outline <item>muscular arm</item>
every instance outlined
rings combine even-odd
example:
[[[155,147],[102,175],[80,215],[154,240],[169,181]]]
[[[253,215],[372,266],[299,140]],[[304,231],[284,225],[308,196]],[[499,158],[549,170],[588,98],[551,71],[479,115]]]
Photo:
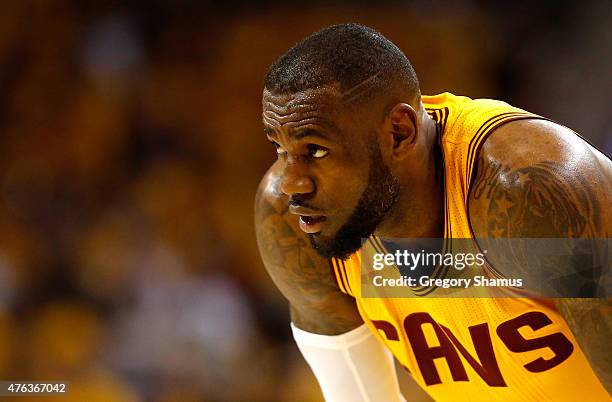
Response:
[[[509,123],[493,133],[483,146],[474,176],[469,197],[470,221],[477,238],[566,238],[607,239],[612,231],[612,216],[610,212],[612,185],[612,162],[581,140],[569,130],[549,122],[529,120]],[[554,284],[561,293],[578,283],[591,298],[554,299],[556,306],[564,317],[608,393],[612,390],[612,356],[609,345],[612,334],[612,299],[603,297],[610,286],[610,272],[609,261],[601,267],[584,263],[584,256],[609,255],[609,241],[596,241],[587,251],[583,248],[569,253],[572,257],[564,259],[564,263],[542,264],[535,269],[519,256],[529,254],[529,246],[521,247],[517,240],[519,250],[513,250],[506,256],[493,257],[493,266],[507,277],[525,278],[527,283],[540,282]]]
[[[257,239],[261,256],[267,271],[281,292],[289,301],[292,321],[299,328],[309,332],[326,335],[335,335],[344,333],[357,327],[363,323],[356,307],[354,299],[340,291],[336,285],[330,263],[316,254],[305,235],[297,226],[297,216],[288,213],[286,197],[278,190],[279,178],[273,165],[260,184],[255,201],[255,222]]]
[[[392,355],[363,323],[353,298],[342,293],[336,285],[330,262],[318,256],[312,248],[304,233],[297,227],[297,217],[287,212],[287,200],[278,189],[279,177],[275,172],[277,166],[272,166],[260,184],[255,203],[256,234],[262,259],[272,279],[290,303],[293,335],[297,345],[318,381],[325,400],[331,402],[361,402],[374,401],[405,402],[399,388]]]

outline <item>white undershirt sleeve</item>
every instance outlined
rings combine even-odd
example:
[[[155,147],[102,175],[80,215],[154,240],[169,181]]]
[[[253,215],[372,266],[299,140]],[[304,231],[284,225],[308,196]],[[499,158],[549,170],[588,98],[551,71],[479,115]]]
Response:
[[[294,338],[302,354],[314,373],[320,385],[324,398],[328,402],[406,402],[400,392],[392,354],[378,341],[365,324],[346,333],[340,335],[330,336],[311,333],[297,328],[292,322],[291,326]]]

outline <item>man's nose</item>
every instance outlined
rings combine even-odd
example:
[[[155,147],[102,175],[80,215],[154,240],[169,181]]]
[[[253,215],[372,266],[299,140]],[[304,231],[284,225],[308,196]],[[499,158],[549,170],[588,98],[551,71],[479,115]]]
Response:
[[[280,188],[281,191],[288,196],[302,195],[314,192],[315,188],[314,182],[305,170],[301,163],[297,162],[290,162],[288,161],[283,172]]]

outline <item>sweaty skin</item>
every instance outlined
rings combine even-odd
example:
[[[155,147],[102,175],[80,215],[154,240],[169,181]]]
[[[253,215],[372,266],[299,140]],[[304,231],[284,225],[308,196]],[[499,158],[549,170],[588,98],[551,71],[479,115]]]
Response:
[[[263,102],[264,131],[277,148],[279,157],[263,178],[257,194],[255,208],[256,233],[263,261],[274,282],[289,301],[293,323],[305,331],[328,335],[344,333],[362,324],[353,299],[345,295],[337,288],[329,262],[316,254],[298,223],[298,214],[325,216],[318,235],[332,237],[349,217],[365,187],[370,167],[367,163],[368,135],[373,134],[384,162],[401,183],[400,198],[376,231],[377,235],[392,237],[442,237],[443,188],[440,182],[440,151],[435,145],[435,126],[423,109],[400,103],[395,106],[366,109],[358,113],[344,103],[337,87],[331,86],[294,94],[277,96],[264,91]],[[612,162],[569,130],[554,123],[538,120],[519,120],[502,125],[485,142],[480,152],[469,197],[469,216],[476,238],[501,237],[606,237],[611,233],[610,198],[612,187]],[[556,306],[563,315],[604,386],[610,391],[612,368],[608,344],[612,334],[611,303],[605,299],[556,299]],[[524,272],[520,261],[495,267],[507,277],[525,276],[536,280],[547,272]],[[578,268],[568,265],[566,275],[583,275]],[[298,199],[299,208],[291,203]]]

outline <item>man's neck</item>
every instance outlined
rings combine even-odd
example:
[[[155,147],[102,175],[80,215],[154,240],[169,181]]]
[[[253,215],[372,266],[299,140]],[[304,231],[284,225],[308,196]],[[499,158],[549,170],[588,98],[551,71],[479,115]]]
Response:
[[[415,165],[417,174],[413,174],[409,183],[403,183],[399,198],[391,211],[375,232],[377,236],[388,237],[418,238],[422,237],[437,238],[444,237],[444,175],[441,149],[438,144],[436,125],[421,105],[420,111],[421,120],[420,129],[424,133],[419,153],[424,157]]]

